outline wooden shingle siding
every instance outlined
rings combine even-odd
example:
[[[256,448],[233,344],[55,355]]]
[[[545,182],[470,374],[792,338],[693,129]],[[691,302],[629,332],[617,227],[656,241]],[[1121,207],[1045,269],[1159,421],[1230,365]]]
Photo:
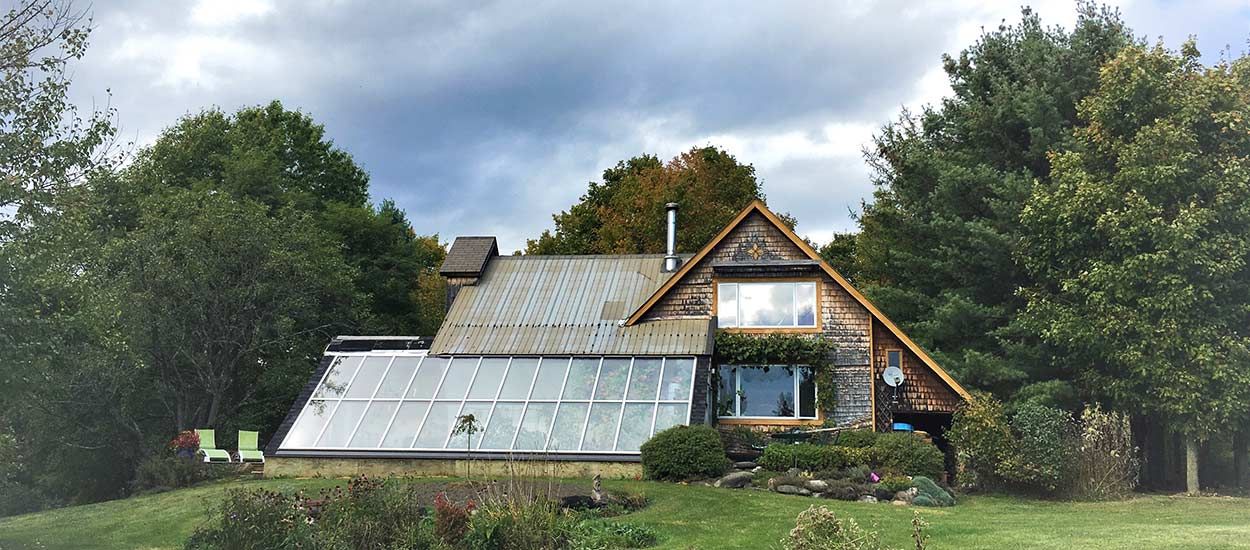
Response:
[[[879,429],[887,429],[892,421],[890,412],[911,413],[953,413],[962,401],[961,397],[946,384],[897,338],[879,322],[873,321],[873,337],[874,355],[873,376],[880,380],[881,373],[887,368],[887,351],[901,351],[901,368],[904,372],[905,382],[899,391],[899,404],[895,410],[889,411],[889,405],[891,388],[883,383],[877,383],[877,424]]]

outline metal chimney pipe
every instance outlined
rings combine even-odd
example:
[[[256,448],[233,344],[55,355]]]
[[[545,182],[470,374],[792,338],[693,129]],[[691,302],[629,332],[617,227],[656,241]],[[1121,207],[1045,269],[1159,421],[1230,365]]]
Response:
[[[680,259],[676,253],[676,237],[678,204],[674,202],[666,203],[667,217],[667,231],[666,254],[664,261],[664,270],[667,272],[672,272],[677,270],[680,264]]]

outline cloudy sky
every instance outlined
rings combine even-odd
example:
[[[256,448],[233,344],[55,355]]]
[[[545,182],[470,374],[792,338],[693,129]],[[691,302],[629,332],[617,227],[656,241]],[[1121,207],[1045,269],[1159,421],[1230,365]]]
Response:
[[[983,29],[1018,19],[1018,2],[694,2],[407,2],[316,0],[107,0],[91,5],[96,28],[87,58],[75,68],[74,99],[86,107],[112,102],[123,137],[141,147],[181,116],[213,105],[228,110],[278,99],[324,123],[329,136],[371,174],[373,199],[395,198],[421,233],[498,235],[503,250],[513,250],[551,224],[551,213],[567,208],[606,167],[646,151],[667,159],[694,145],[716,144],[756,167],[772,208],[797,215],[800,233],[819,241],[855,227],[850,211],[872,192],[861,150],[875,130],[902,110],[934,102],[948,91],[939,56],[972,44]],[[1250,34],[1250,1],[1154,1],[1123,2],[1122,14],[1138,34],[1173,46],[1195,34],[1206,59],[1215,60],[1226,45],[1241,53]],[[1072,1],[1032,2],[1046,22],[1070,27],[1076,18]]]

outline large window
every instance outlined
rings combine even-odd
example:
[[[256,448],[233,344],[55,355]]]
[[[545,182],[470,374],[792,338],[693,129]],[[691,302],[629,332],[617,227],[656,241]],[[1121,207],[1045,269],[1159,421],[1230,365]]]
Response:
[[[719,327],[760,328],[817,328],[817,318],[816,281],[784,282],[722,282],[717,285],[717,314]]]
[[[805,367],[777,366],[761,367],[725,366],[720,369],[720,385],[718,395],[718,416],[725,418],[791,418],[816,419],[816,387],[813,369]]]
[[[689,421],[694,375],[693,357],[457,357],[426,356],[424,352],[377,351],[339,354],[282,443],[281,449],[374,450],[459,450],[472,449],[491,452],[596,453],[634,453],[654,433]],[[459,418],[472,413],[481,430],[470,438],[451,434]]]

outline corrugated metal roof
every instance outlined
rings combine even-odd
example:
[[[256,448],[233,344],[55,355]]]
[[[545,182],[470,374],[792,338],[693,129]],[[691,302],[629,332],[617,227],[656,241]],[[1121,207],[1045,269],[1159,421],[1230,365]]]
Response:
[[[672,274],[663,272],[663,255],[600,255],[596,256],[500,256],[491,260],[482,279],[475,285],[462,288],[430,348],[433,354],[538,354],[705,355],[711,353],[712,319],[659,320],[623,327],[618,323],[652,294]]]

